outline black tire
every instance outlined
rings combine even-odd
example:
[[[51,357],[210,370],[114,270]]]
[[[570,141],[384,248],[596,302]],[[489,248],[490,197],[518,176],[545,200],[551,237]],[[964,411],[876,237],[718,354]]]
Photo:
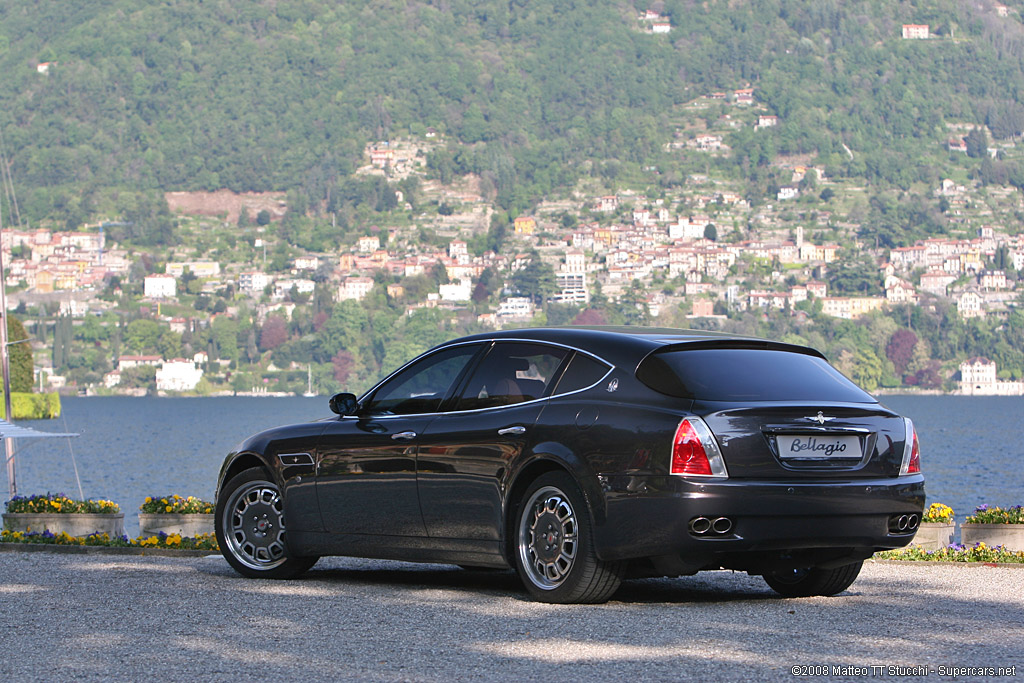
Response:
[[[558,471],[544,474],[530,484],[519,503],[513,522],[513,533],[516,569],[528,592],[538,601],[565,604],[606,602],[619,587],[625,566],[624,562],[602,562],[595,554],[592,529],[584,497],[572,477],[564,472]]]
[[[223,556],[238,573],[253,578],[287,579],[297,577],[316,564],[318,557],[291,557],[286,541],[281,490],[262,469],[254,468],[242,472],[230,479],[224,486],[218,498],[215,510],[215,531]]]
[[[818,596],[833,596],[847,589],[856,579],[863,565],[863,560],[833,569],[811,568],[766,573],[763,578],[770,587],[781,595],[788,598]]]

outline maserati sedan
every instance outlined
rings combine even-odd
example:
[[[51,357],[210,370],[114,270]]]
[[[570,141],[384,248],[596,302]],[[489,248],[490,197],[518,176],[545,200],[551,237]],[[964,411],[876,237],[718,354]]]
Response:
[[[758,339],[694,331],[645,328],[551,328],[500,331],[457,339],[431,349],[391,374],[360,397],[342,392],[329,399],[334,417],[266,430],[245,440],[225,460],[218,481],[215,526],[224,557],[240,573],[248,577],[293,578],[311,567],[321,555],[335,555],[455,564],[467,568],[514,568],[534,599],[555,603],[606,602],[626,578],[687,575],[722,568],[757,574],[782,596],[836,595],[852,585],[864,560],[876,551],[906,546],[915,534],[926,499],[917,436],[911,421],[888,410],[837,371],[814,349]]]

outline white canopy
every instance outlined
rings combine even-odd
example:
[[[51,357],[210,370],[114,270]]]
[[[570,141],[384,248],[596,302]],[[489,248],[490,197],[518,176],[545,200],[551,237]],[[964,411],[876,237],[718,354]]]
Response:
[[[5,420],[0,419],[0,439],[13,438],[13,439],[24,438],[72,437],[76,437],[80,435],[76,433],[58,433],[44,432],[19,425],[13,424]]]

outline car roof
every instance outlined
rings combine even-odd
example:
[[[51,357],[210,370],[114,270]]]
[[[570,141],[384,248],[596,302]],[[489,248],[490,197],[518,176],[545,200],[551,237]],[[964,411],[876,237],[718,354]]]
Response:
[[[617,365],[629,365],[634,364],[651,352],[667,345],[714,341],[749,341],[762,342],[767,341],[752,337],[709,331],[632,326],[568,326],[558,327],[506,329],[467,336],[454,341],[460,342],[507,339],[538,341],[561,344],[580,348],[602,357]]]

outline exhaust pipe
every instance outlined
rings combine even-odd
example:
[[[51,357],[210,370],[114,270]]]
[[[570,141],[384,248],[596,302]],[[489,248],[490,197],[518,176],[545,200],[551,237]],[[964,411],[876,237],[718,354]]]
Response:
[[[700,535],[706,534],[712,528],[712,521],[705,517],[697,517],[690,522],[690,531],[695,534]]]
[[[919,526],[920,522],[920,518],[917,514],[913,514],[909,516],[908,529],[911,530],[916,530]]]
[[[718,534],[725,534],[732,530],[733,523],[729,518],[723,517],[718,517],[712,524],[712,530]]]
[[[898,518],[897,524],[897,529],[902,532],[907,530],[909,523],[909,519],[907,515],[903,515]]]

